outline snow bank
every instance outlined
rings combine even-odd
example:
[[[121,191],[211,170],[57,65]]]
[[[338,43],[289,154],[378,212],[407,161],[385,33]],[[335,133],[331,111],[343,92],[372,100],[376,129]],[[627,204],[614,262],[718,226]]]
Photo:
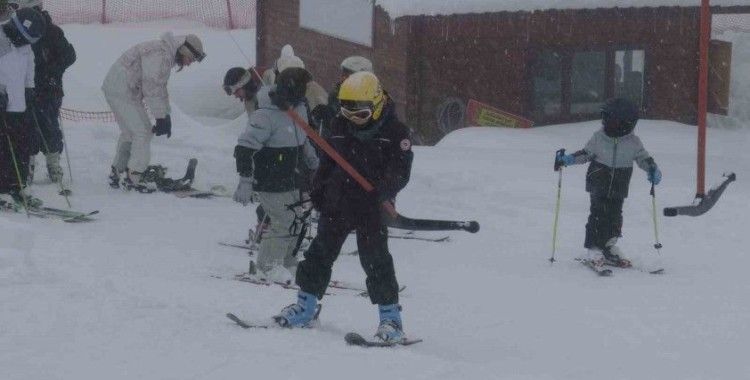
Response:
[[[393,19],[404,16],[423,15],[440,15],[512,11],[530,11],[552,9],[573,9],[625,7],[689,6],[700,6],[700,0],[465,0],[461,1],[449,0],[413,0],[409,1],[397,0],[378,0],[375,2],[386,10]],[[710,5],[717,6],[748,5],[747,0],[712,0]]]

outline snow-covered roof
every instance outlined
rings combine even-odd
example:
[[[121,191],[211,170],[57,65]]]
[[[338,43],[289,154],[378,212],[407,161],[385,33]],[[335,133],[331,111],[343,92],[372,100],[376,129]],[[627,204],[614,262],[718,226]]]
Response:
[[[576,9],[645,7],[672,6],[700,6],[701,0],[376,0],[376,4],[380,6],[387,11],[392,19],[404,16],[423,15],[441,15],[513,11],[529,11],[555,9]],[[750,0],[711,0],[711,6],[750,6]]]

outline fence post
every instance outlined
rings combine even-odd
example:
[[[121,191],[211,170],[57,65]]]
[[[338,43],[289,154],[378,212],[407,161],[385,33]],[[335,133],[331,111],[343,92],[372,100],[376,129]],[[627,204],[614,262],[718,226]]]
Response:
[[[102,7],[101,22],[102,24],[106,24],[107,22],[107,13],[106,0],[102,0]]]
[[[234,25],[232,10],[230,0],[226,0],[228,16],[229,28],[231,30],[235,29],[235,23]]]

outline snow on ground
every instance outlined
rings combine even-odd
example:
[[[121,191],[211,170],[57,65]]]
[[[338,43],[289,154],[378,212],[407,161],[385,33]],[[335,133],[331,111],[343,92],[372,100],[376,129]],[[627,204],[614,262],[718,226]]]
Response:
[[[399,197],[398,208],[406,216],[480,221],[480,233],[450,232],[450,243],[390,240],[399,281],[408,286],[401,299],[406,332],[426,342],[406,348],[369,350],[346,347],[342,336],[350,330],[370,335],[377,325],[377,309],[365,299],[342,293],[325,297],[319,330],[240,330],[223,316],[228,310],[253,321],[264,321],[295,299],[294,292],[276,287],[260,287],[210,276],[230,276],[246,269],[248,258],[242,250],[217,246],[218,240],[243,238],[254,219],[253,207],[244,208],[228,199],[180,199],[167,194],[140,195],[109,189],[106,179],[118,129],[116,125],[65,123],[74,174],[74,209],[102,211],[94,223],[72,224],[5,214],[0,216],[0,366],[3,379],[223,379],[243,377],[297,379],[465,379],[488,378],[519,379],[739,379],[750,373],[750,366],[744,358],[750,337],[747,321],[750,312],[746,223],[750,132],[745,129],[709,130],[708,179],[717,182],[723,170],[735,170],[739,177],[709,214],[696,218],[659,218],[662,253],[654,253],[649,188],[643,172],[636,169],[626,205],[623,249],[640,265],[664,265],[667,274],[659,276],[617,269],[613,278],[599,278],[572,260],[581,253],[588,204],[583,165],[564,170],[557,264],[549,264],[557,175],[551,170],[554,150],[564,147],[571,151],[582,147],[599,124],[591,122],[523,130],[471,128],[454,132],[435,147],[416,147],[412,180]],[[207,127],[179,112],[172,139],[155,138],[153,161],[169,165],[171,176],[179,177],[189,156],[199,158],[197,187],[222,184],[232,189],[236,183],[232,150],[243,120]],[[688,204],[694,192],[695,127],[669,122],[644,120],[635,129],[664,171],[664,181],[657,189],[658,207]],[[80,52],[65,103],[94,107],[105,68],[123,48],[152,33],[118,34],[118,42],[110,41],[119,27],[73,26],[64,28]],[[221,78],[225,54],[235,50],[230,40],[206,47],[217,72],[210,75],[193,66],[173,77]],[[341,255],[334,269],[333,278],[360,283],[364,281],[357,257]],[[54,187],[38,177],[36,192],[54,206],[64,206]]]

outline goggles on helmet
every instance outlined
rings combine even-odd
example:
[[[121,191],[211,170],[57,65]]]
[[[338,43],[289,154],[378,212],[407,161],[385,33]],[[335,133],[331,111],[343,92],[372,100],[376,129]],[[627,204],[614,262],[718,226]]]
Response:
[[[347,119],[358,125],[366,124],[373,117],[372,102],[345,101],[341,101],[340,113]]]
[[[243,87],[249,83],[251,81],[252,77],[249,71],[247,71],[235,84],[231,85],[224,85],[223,88],[227,95],[231,95],[233,94],[239,89]]]
[[[202,62],[202,61],[206,56],[206,54],[195,49],[189,42],[185,41],[184,46],[189,50],[193,57],[197,62]]]

